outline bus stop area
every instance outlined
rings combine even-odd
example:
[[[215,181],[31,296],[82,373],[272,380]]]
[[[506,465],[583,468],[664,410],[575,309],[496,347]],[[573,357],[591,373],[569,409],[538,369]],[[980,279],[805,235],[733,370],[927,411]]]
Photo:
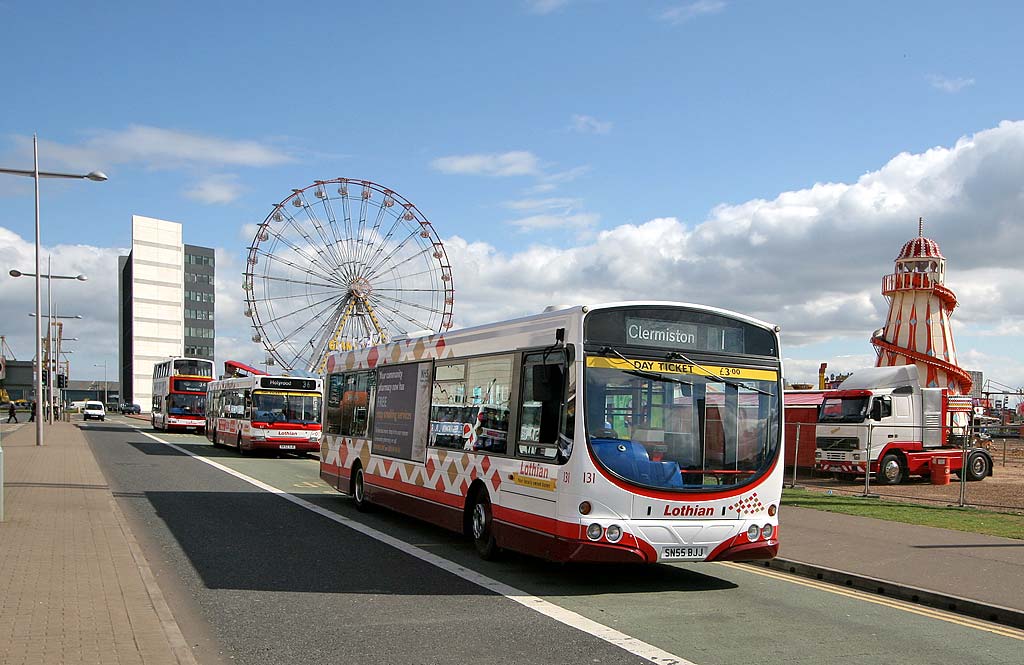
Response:
[[[4,473],[4,521],[0,523],[0,662],[12,665],[59,662],[104,662],[190,665],[196,662],[113,496],[81,430],[73,423],[58,422],[48,428],[45,445],[36,447],[32,425],[0,425]],[[840,515],[799,508],[781,510],[781,553],[769,567],[865,590],[891,598],[902,598],[1024,628],[1024,541]],[[696,568],[707,565],[706,575],[714,575],[715,564],[691,564]]]

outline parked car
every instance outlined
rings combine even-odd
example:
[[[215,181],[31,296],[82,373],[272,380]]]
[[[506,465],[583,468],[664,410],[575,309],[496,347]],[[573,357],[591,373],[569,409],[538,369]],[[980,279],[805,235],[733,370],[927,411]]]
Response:
[[[141,408],[139,404],[124,404],[123,406],[122,413],[127,414],[141,414]]]
[[[94,418],[103,421],[105,418],[105,407],[101,402],[95,401],[87,401],[83,408],[83,412],[84,420],[89,420]]]

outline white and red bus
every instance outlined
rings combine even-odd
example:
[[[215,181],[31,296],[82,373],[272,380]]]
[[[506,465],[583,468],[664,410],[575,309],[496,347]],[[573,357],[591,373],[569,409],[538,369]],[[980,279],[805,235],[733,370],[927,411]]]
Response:
[[[157,430],[186,429],[200,430],[206,427],[205,406],[207,384],[214,378],[214,364],[212,360],[184,357],[176,357],[154,364],[151,421],[152,427]]]
[[[327,358],[325,432],[321,447],[320,475],[331,486],[352,497],[358,509],[376,503],[469,535],[485,559],[505,548],[555,560],[628,562],[748,560],[774,558],[778,549],[778,510],[782,486],[782,368],[777,327],[736,313],[699,305],[658,302],[630,302],[574,307],[505,322],[332,354]]]
[[[216,446],[224,445],[235,446],[241,455],[254,450],[301,453],[314,452],[320,450],[322,394],[323,383],[321,379],[285,376],[257,375],[213,381],[208,385],[206,430],[207,438]]]

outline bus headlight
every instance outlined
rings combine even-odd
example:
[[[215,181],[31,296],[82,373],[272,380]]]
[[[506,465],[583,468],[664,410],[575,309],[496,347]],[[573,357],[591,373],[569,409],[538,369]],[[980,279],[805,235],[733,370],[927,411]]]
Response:
[[[251,439],[256,440],[265,440],[266,436],[265,432],[257,430],[253,430]]]
[[[754,542],[759,538],[761,531],[760,527],[755,524],[749,526],[747,532],[747,537],[749,541]]]
[[[859,461],[860,459],[860,453],[858,452],[854,452],[852,455],[852,459],[855,461]]]
[[[765,524],[761,529],[761,537],[766,540],[770,540],[774,532],[774,527],[770,524]]]
[[[605,535],[608,541],[613,542],[617,542],[621,539],[622,535],[622,528],[616,524],[608,526],[605,532]]]
[[[591,540],[595,541],[600,540],[603,532],[603,529],[599,523],[593,523],[588,526],[586,533],[587,537]]]

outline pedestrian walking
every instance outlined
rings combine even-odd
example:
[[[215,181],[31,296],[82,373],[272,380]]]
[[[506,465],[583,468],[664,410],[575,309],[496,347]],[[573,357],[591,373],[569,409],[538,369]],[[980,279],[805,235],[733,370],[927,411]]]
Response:
[[[30,418],[28,422],[34,422],[36,418],[36,404],[33,400],[30,407]]]
[[[16,409],[15,405],[12,401],[9,405],[8,418],[7,422],[10,423],[12,422],[17,423],[18,421],[16,413]]]

